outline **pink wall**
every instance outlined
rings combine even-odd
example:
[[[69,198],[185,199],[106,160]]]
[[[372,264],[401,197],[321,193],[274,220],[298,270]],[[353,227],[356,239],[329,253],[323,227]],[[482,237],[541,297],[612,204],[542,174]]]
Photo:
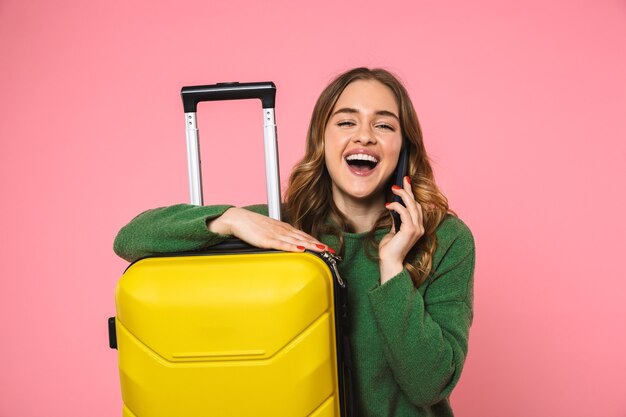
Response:
[[[626,132],[626,6],[622,0],[605,1],[445,2],[416,1],[212,2],[94,1],[3,0],[0,5],[0,184],[4,202],[0,219],[0,313],[3,319],[0,347],[0,417],[92,416],[99,417],[121,415],[115,351],[108,350],[105,319],[114,314],[113,289],[125,265],[110,249],[116,230],[142,209],[187,200],[182,108],[178,93],[182,85],[235,80],[274,80],[278,86],[278,117],[283,179],[302,151],[304,133],[314,99],[328,80],[338,72],[356,65],[384,66],[398,73],[406,82],[417,106],[439,180],[453,207],[472,228],[477,239],[476,314],[466,371],[453,397],[459,417],[569,416],[626,416],[626,305],[625,222]],[[208,187],[214,196],[206,201],[257,202],[263,199],[260,158],[251,156],[261,145],[249,138],[260,138],[257,103],[205,107],[201,122]]]

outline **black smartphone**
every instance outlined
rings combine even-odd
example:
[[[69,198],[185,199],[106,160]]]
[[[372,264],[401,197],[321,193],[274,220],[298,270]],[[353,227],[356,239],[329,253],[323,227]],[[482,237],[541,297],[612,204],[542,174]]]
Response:
[[[403,188],[403,178],[407,175],[408,171],[408,152],[406,144],[406,140],[403,140],[403,144],[400,153],[397,166],[393,174],[393,184],[399,186],[397,187]],[[398,212],[392,211],[391,213],[393,220],[394,225],[396,232],[400,230],[401,221]],[[404,206],[402,199],[398,196],[394,194],[392,201],[394,202],[398,202]]]

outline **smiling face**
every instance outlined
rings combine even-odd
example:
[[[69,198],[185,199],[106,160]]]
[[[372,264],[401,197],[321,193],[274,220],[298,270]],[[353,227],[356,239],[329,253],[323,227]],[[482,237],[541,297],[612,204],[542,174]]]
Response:
[[[324,147],[325,163],[332,180],[332,193],[335,204],[345,213],[347,208],[357,205],[380,208],[385,201],[386,188],[389,179],[397,164],[402,142],[402,134],[400,125],[398,104],[392,90],[377,80],[358,80],[349,84],[340,95],[332,111],[324,132]]]

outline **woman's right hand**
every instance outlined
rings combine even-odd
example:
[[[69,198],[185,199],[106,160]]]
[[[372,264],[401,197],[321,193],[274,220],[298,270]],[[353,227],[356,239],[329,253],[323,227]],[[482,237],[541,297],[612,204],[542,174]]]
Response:
[[[283,250],[281,251],[301,252],[307,249],[318,252],[331,249],[313,237],[293,227],[287,223],[241,208],[235,207],[229,209],[219,217],[212,220],[206,224],[210,232],[234,236],[251,245],[261,248]]]

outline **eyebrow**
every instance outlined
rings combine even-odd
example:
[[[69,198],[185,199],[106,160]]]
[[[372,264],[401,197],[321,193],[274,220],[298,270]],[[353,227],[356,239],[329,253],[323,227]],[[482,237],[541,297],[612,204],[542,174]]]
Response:
[[[331,117],[337,114],[342,113],[350,113],[348,114],[360,113],[359,110],[353,108],[349,108],[345,107],[347,108],[341,108],[335,111],[331,116]],[[392,117],[398,120],[399,122],[399,118],[395,113],[385,110],[380,110],[375,112],[376,115],[387,116]]]

